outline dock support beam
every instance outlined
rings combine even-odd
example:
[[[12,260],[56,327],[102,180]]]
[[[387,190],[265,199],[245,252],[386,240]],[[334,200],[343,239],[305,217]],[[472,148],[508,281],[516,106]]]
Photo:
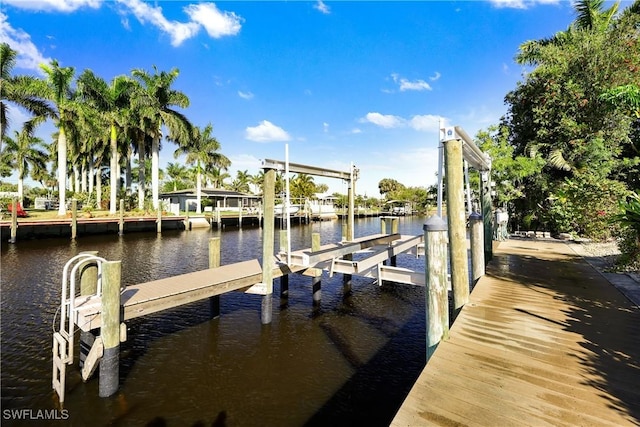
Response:
[[[119,235],[123,235],[124,233],[124,199],[120,199],[119,204]]]
[[[470,228],[471,231],[470,236],[471,257],[472,271],[472,279],[474,285],[485,273],[484,232],[483,216],[474,212],[469,216]]]
[[[425,279],[426,287],[425,291],[426,303],[426,329],[427,363],[433,354],[439,342],[449,337],[449,308],[447,287],[447,254],[446,235],[447,225],[439,216],[435,215],[428,219],[423,228],[425,244]]]
[[[272,320],[273,267],[274,247],[275,215],[275,181],[276,169],[265,169],[263,188],[264,208],[263,245],[262,273],[263,277],[262,283],[265,285],[265,294],[262,298],[261,319],[262,324],[270,324]]]
[[[75,198],[71,200],[72,205],[72,209],[71,228],[71,240],[75,240],[77,236],[77,201]]]
[[[321,281],[322,269],[314,269],[315,273],[312,279],[312,298],[314,306],[321,304]],[[314,252],[321,250],[320,249],[321,244],[320,233],[312,233],[312,242],[311,251]]]
[[[18,202],[16,197],[12,201],[11,224],[10,238],[9,242],[13,244],[14,243],[16,243],[17,237],[17,229],[18,225],[17,218]]]
[[[289,288],[289,274],[283,274],[280,278],[280,294],[281,298],[288,298]],[[287,241],[286,243],[287,235],[287,230],[280,230],[279,237],[279,249],[280,253],[285,253],[287,250]]]
[[[104,347],[103,357],[100,363],[99,370],[99,397],[109,397],[117,392],[119,384],[119,359],[120,337],[120,292],[121,270],[121,261],[111,261],[102,263],[102,317],[101,336]]]
[[[221,256],[220,252],[221,244],[219,237],[209,238],[209,268],[215,268],[220,267],[221,263]],[[218,318],[220,315],[220,296],[216,295],[209,298],[210,304],[211,315],[212,319]]]
[[[492,252],[493,245],[492,241],[493,237],[492,216],[491,182],[491,176],[490,171],[481,172],[481,206],[484,223],[484,248],[485,262],[487,263],[493,258],[493,250]]]
[[[386,216],[381,218],[381,234],[398,234],[398,229],[399,219],[396,217]],[[390,259],[390,265],[395,267],[397,264],[397,257],[393,255]]]
[[[447,213],[452,288],[455,316],[468,301],[469,295],[469,285],[468,262],[466,235],[466,218],[464,201],[462,140],[458,139],[444,140],[445,156],[445,170]]]

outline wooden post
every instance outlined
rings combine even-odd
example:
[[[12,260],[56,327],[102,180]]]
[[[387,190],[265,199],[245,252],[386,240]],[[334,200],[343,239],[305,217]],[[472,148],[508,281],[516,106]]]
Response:
[[[455,316],[468,301],[469,293],[469,285],[468,262],[466,235],[466,219],[464,203],[463,172],[463,164],[462,141],[458,139],[444,141],[445,155],[445,174],[448,230],[452,285]]]
[[[349,242],[354,240],[354,209],[355,201],[354,197],[355,187],[355,180],[353,176],[353,166],[352,171],[348,189],[348,204],[347,231],[346,238]]]
[[[395,234],[398,233],[399,224],[399,220],[396,216],[391,219],[391,234]],[[398,266],[397,265],[397,256],[392,256],[390,259],[390,265],[394,267]]]
[[[424,225],[425,255],[425,279],[426,287],[425,291],[426,303],[426,331],[427,363],[433,354],[439,342],[449,337],[449,308],[447,287],[447,259],[446,236],[447,224],[438,216],[433,214]]]
[[[489,262],[492,258],[493,254],[492,247],[493,243],[492,216],[491,180],[490,171],[481,172],[481,206],[484,223],[484,257],[485,263]]]
[[[80,268],[80,296],[94,295],[97,293],[98,271],[97,263],[94,261],[89,261]],[[87,356],[95,340],[95,335],[90,331],[84,331],[80,330],[80,342],[79,365],[82,370]],[[82,254],[97,256],[98,252],[96,251],[83,251]]]
[[[162,231],[162,207],[161,209],[162,204],[160,203],[158,207],[157,214],[157,233],[161,233]]]
[[[280,296],[283,298],[288,298],[289,284],[289,274],[283,274],[280,278]],[[287,246],[286,242],[287,236],[287,230],[280,230],[279,235],[279,252],[284,254],[287,250]]]
[[[314,275],[312,278],[312,298],[314,306],[320,304],[321,300],[321,281],[322,269],[314,269],[315,271]],[[320,233],[314,232],[312,235],[312,242],[311,251],[312,253],[320,250],[321,242]]]
[[[221,229],[222,224],[220,206],[220,202],[218,199],[216,202],[215,214],[216,218],[216,225],[218,229]]]
[[[114,394],[118,390],[119,382],[119,358],[120,336],[120,292],[121,270],[121,261],[112,261],[102,263],[102,317],[101,336],[104,348],[103,356],[99,368],[99,397],[108,397]]]
[[[221,242],[219,237],[214,237],[209,239],[209,268],[215,268],[220,267],[221,263]],[[212,318],[216,318],[220,316],[220,297],[221,296],[218,295],[210,297],[210,304],[211,314]]]
[[[185,203],[185,209],[186,207],[185,216],[185,223],[184,221],[185,229],[187,230],[191,230],[191,226],[189,218],[189,204],[187,203]]]
[[[123,235],[124,233],[124,200],[120,198],[119,207],[119,235]]]
[[[471,255],[472,273],[473,285],[485,274],[484,247],[484,230],[483,217],[479,213],[474,212],[469,217],[471,231],[470,236]]]
[[[243,210],[242,203],[240,200],[239,213],[239,225],[238,223],[239,228],[242,228]]]
[[[10,243],[16,243],[17,235],[17,231],[18,225],[17,218],[18,203],[17,198],[13,198],[12,203],[11,222]]]
[[[275,220],[275,177],[276,173],[275,169],[266,169],[264,176],[263,188],[264,210],[264,223],[262,236],[263,238],[263,249],[262,270],[263,278],[262,282],[265,287],[265,294],[262,299],[261,318],[262,324],[269,324],[272,320],[272,304],[273,282],[273,263]]]
[[[71,229],[71,238],[72,240],[76,239],[77,235],[77,201],[74,197],[71,202],[72,202],[72,208]]]

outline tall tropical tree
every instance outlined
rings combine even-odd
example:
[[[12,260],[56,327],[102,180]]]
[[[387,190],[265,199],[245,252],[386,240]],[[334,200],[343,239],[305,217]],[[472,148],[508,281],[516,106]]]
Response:
[[[50,64],[41,64],[41,68],[45,73],[47,78],[46,83],[43,87],[47,98],[52,101],[56,109],[56,114],[54,120],[58,129],[57,150],[58,169],[59,215],[66,215],[66,188],[67,166],[67,137],[72,136],[75,131],[75,122],[77,118],[78,105],[72,85],[75,72],[74,67],[61,67],[57,60],[52,60]]]
[[[0,138],[4,136],[9,125],[8,118],[8,102],[18,106],[26,110],[35,117],[54,117],[55,111],[46,100],[46,94],[41,86],[34,83],[39,79],[29,76],[13,76],[12,72],[16,62],[17,52],[10,47],[8,43],[0,43]],[[0,141],[0,149],[2,148]]]
[[[166,172],[167,176],[172,180],[165,185],[166,188],[169,183],[172,187],[172,191],[177,191],[179,185],[181,186],[184,181],[187,177],[187,169],[184,165],[177,163],[173,163],[169,162],[167,165]]]
[[[42,146],[43,140],[32,135],[29,128],[24,128],[19,132],[15,130],[13,139],[6,134],[4,138],[6,152],[14,159],[13,166],[18,175],[18,197],[21,204],[23,203],[24,189],[24,179],[29,173],[31,168],[33,173],[37,174],[46,169],[46,163],[47,155]]]
[[[315,195],[316,191],[316,187],[313,176],[306,174],[297,174],[291,182],[291,196],[298,199],[311,198]]]
[[[118,169],[119,156],[118,135],[125,125],[133,88],[132,80],[128,77],[123,75],[113,78],[110,84],[100,77],[95,75],[91,70],[85,70],[79,77],[77,83],[79,93],[85,101],[96,108],[103,116],[109,130],[110,162],[110,213],[115,213],[117,208],[117,195],[118,183],[120,174],[116,173]]]
[[[213,188],[223,188],[225,185],[225,180],[231,177],[229,173],[227,173],[225,168],[219,167],[214,167],[207,170],[206,173],[207,178],[211,180],[211,185],[212,183]]]
[[[174,156],[177,157],[182,154],[186,154],[186,162],[195,166],[196,172],[196,194],[197,200],[196,213],[201,213],[201,201],[202,179],[205,168],[218,166],[222,164],[226,164],[231,162],[225,156],[218,152],[220,145],[216,138],[211,135],[213,128],[209,123],[203,130],[194,126],[192,138],[187,144],[183,144],[175,151]]]
[[[180,145],[187,144],[193,132],[193,126],[184,114],[178,111],[174,107],[185,108],[189,106],[189,100],[186,94],[171,88],[179,74],[178,69],[173,69],[169,72],[159,72],[154,65],[154,74],[149,74],[146,70],[136,69],[132,71],[132,76],[140,82],[143,90],[133,99],[134,106],[145,120],[146,131],[152,138],[151,156],[152,162],[152,198],[154,210],[159,208],[159,153],[163,125],[168,131],[167,139],[176,142]]]

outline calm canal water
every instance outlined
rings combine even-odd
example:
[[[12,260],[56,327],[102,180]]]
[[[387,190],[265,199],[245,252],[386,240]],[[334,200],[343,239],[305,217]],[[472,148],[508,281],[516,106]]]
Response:
[[[379,287],[370,279],[354,277],[351,295],[343,295],[341,275],[322,275],[322,304],[313,307],[310,278],[296,275],[290,277],[289,299],[279,299],[279,280],[275,280],[272,325],[260,325],[261,296],[238,293],[221,296],[221,318],[211,320],[208,300],[167,311],[128,321],[128,341],[121,344],[120,389],[112,398],[99,398],[97,377],[83,384],[76,363],[67,370],[67,393],[64,405],[68,419],[61,421],[23,421],[7,418],[7,410],[58,410],[57,396],[51,387],[51,347],[53,320],[60,303],[62,266],[80,251],[95,250],[108,260],[122,260],[123,284],[133,284],[207,268],[209,237],[221,236],[222,264],[261,257],[261,228],[227,228],[221,231],[213,230],[94,236],[81,236],[75,243],[63,238],[20,242],[12,246],[2,241],[1,260],[1,340],[2,425],[139,426],[387,426],[425,364],[424,289],[395,283]],[[340,241],[340,221],[294,226],[292,230],[292,250],[310,247],[312,232],[320,232],[322,244]],[[379,218],[356,219],[356,237],[380,232]],[[400,218],[399,231],[404,234],[422,234],[423,217]],[[398,266],[424,270],[424,260],[407,255],[398,257]]]

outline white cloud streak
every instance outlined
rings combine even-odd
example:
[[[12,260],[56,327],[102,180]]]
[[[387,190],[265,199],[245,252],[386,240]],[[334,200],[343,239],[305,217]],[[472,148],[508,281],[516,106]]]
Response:
[[[544,5],[559,4],[562,0],[490,0],[491,4],[498,8],[503,8],[526,9],[539,5]]]
[[[330,9],[322,0],[318,0],[314,5],[313,7],[317,10],[324,14],[330,14]]]
[[[282,128],[264,119],[260,124],[254,127],[247,127],[245,138],[252,141],[261,142],[288,141],[291,140],[290,135]]]
[[[446,119],[440,116],[434,115],[415,115],[407,119],[399,116],[391,115],[386,115],[376,112],[370,112],[359,121],[363,123],[368,122],[380,127],[388,129],[408,127],[421,132],[437,132],[439,129],[439,123],[441,119],[446,124]]]
[[[21,29],[16,29],[11,26],[5,14],[0,13],[0,42],[7,43],[18,52],[16,59],[16,67],[24,69],[36,71],[42,74],[42,70],[39,68],[39,64],[51,62],[51,58],[46,57],[40,52],[32,41],[30,35]]]
[[[3,0],[4,5],[11,5],[22,9],[26,9],[38,11],[45,11],[70,12],[86,7],[94,8],[99,8],[102,4],[104,0]]]
[[[232,12],[221,12],[214,3],[200,3],[187,6],[183,9],[188,14],[192,21],[201,25],[212,38],[220,38],[224,36],[231,36],[239,33],[243,19]]]
[[[391,76],[394,82],[398,84],[401,92],[410,90],[415,91],[432,90],[431,86],[425,81],[421,79],[411,81],[405,78],[400,77],[399,75],[394,73]]]
[[[238,95],[242,98],[248,100],[252,99],[254,96],[254,94],[250,92],[237,91]]]

